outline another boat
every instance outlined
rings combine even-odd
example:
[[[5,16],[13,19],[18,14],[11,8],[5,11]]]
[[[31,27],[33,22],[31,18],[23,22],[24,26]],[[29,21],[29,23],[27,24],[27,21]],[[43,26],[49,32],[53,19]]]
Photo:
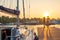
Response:
[[[19,23],[18,25],[19,20],[19,16],[20,12],[18,7],[19,5],[18,6],[19,0],[17,0],[17,10],[15,10],[1,6],[0,7],[0,12],[5,12],[11,14],[9,15],[13,14],[17,16],[17,21],[18,19],[17,23],[17,27],[12,26],[14,27],[7,26],[3,26],[5,27],[1,26],[0,29],[0,40],[20,40],[20,34],[18,29]]]

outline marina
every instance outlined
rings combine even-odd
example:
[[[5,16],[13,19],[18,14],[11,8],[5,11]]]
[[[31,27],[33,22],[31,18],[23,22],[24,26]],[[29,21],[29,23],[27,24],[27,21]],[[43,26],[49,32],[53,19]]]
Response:
[[[42,4],[41,5],[39,1],[36,3],[35,1],[37,0],[33,1],[32,0],[25,1],[25,0],[15,0],[14,2],[13,0],[7,0],[7,1],[6,0],[3,0],[2,1],[0,0],[0,14],[3,14],[4,13],[4,16],[2,16],[0,15],[0,40],[60,40],[60,18],[58,17],[57,19],[55,19],[57,17],[53,18],[49,15],[49,11],[50,13],[58,13],[58,12],[55,12],[54,11],[52,12],[49,7],[51,7],[53,9],[57,11],[56,9],[54,8],[56,5],[53,6],[53,2],[57,4],[58,3],[58,1],[56,2],[56,1],[52,1],[52,4],[50,3],[49,4],[51,4],[51,5],[48,5],[48,2],[50,2],[50,1],[42,1],[42,0],[39,0],[42,1],[42,2],[41,2]],[[45,11],[42,18],[40,18],[43,12],[42,10],[44,10],[44,7],[43,7],[44,6],[43,3],[46,3],[46,7],[45,7],[47,9],[47,11],[45,10]],[[40,6],[38,4],[39,8],[35,5],[35,3],[37,4],[37,3],[40,4]],[[6,15],[5,14],[8,14],[7,17],[5,17]],[[36,6],[37,9],[35,9],[35,6]],[[12,17],[9,17],[9,15],[12,16]],[[5,6],[9,4],[9,6]],[[57,7],[59,12],[59,8]],[[21,4],[20,4],[20,1],[21,1]],[[39,14],[38,14],[38,11],[39,11]],[[23,18],[20,17],[23,16]],[[35,14],[36,11],[37,13]],[[33,5],[35,5],[34,7]],[[42,9],[40,7],[42,7]],[[34,11],[32,11],[34,9]],[[30,13],[32,14],[30,15]],[[27,17],[26,15],[28,15]],[[53,14],[52,16],[54,16]],[[34,17],[32,17],[33,15]],[[28,15],[29,12],[29,15]],[[34,4],[32,5],[32,4]],[[21,6],[21,5],[23,5]],[[12,6],[14,6],[12,7]],[[31,7],[33,7],[31,8]],[[20,8],[22,8],[20,9]],[[37,9],[39,9],[37,10]],[[40,12],[42,12],[40,13]],[[21,15],[21,14],[23,14]],[[55,15],[56,16],[56,14]],[[13,17],[15,17],[13,18]],[[34,2],[35,2],[35,3]],[[43,2],[43,3],[42,2]],[[47,2],[47,3],[46,2]],[[11,3],[12,3],[12,4]],[[31,5],[32,5],[32,6]],[[43,6],[42,6],[43,5]],[[52,6],[52,7],[51,6]],[[41,9],[41,10],[40,10]],[[39,10],[40,10],[40,11]],[[41,14],[41,15],[40,14]],[[35,16],[34,15],[35,15]],[[39,16],[38,16],[39,15]],[[28,17],[29,16],[29,17]],[[30,16],[31,16],[31,17]],[[35,17],[36,16],[36,17]],[[38,16],[38,17],[37,16]],[[39,17],[39,18],[38,18]]]

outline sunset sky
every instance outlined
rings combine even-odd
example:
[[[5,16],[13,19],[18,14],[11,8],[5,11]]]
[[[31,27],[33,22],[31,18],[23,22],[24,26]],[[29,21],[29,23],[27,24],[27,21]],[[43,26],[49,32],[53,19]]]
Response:
[[[34,18],[35,16],[36,18],[42,18],[43,17],[45,12],[48,12],[49,15],[50,16],[50,18],[60,18],[60,0],[30,0],[30,13],[29,13],[29,0],[25,0],[25,8],[26,10],[25,11],[26,11],[26,16],[27,18]],[[20,17],[22,18],[23,17],[23,13],[22,13],[22,0],[19,0],[20,3],[19,4],[20,6],[19,6],[20,8],[19,8],[21,12]],[[14,3],[11,2],[11,4],[9,4],[14,6],[11,6],[11,8],[15,8],[16,0],[13,0],[14,1]],[[5,6],[7,6],[6,4],[7,2],[5,2]],[[9,3],[9,0],[8,3]],[[1,0],[0,0],[1,1]],[[11,1],[11,0],[10,1]],[[9,6],[9,5],[8,5]],[[2,14],[1,15],[2,15]]]

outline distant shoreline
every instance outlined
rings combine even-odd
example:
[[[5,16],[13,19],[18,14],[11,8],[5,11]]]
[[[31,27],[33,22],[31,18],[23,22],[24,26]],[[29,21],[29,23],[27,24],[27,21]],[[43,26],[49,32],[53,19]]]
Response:
[[[41,25],[43,24],[31,23],[24,23],[26,24],[22,23],[19,25]],[[17,25],[15,24],[0,24],[1,25]]]

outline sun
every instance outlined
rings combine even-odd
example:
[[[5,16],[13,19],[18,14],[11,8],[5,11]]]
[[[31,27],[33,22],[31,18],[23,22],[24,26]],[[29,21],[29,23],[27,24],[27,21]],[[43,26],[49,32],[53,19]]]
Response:
[[[49,12],[47,11],[45,12],[44,13],[44,17],[45,17],[49,16]]]

